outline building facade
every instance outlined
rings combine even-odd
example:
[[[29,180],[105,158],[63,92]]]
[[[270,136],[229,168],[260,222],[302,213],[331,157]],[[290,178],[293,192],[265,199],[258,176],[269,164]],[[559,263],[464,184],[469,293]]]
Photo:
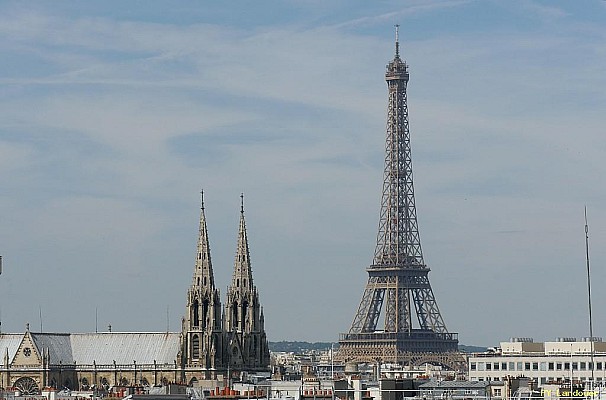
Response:
[[[0,334],[0,345],[3,351],[2,361],[0,365],[0,387],[17,389],[21,394],[36,395],[45,387],[52,387],[57,389],[88,390],[93,388],[106,389],[116,386],[146,386],[167,384],[171,382],[178,382],[180,370],[177,364],[177,357],[180,347],[180,333],[116,333],[112,332],[83,334],[55,333],[33,333],[27,326],[25,333],[15,334]]]
[[[606,343],[599,338],[585,338],[579,341],[574,338],[560,338],[552,342],[535,342],[529,338],[513,338],[508,342],[502,342],[499,349],[491,353],[476,354],[469,357],[468,362],[469,381],[502,381],[510,377],[529,377],[537,388],[551,383],[578,382],[585,382],[593,379],[594,382],[606,382]]]
[[[242,196],[237,248],[232,281],[228,289],[225,308],[221,306],[220,293],[215,284],[203,200],[201,209],[197,247],[192,284],[188,290],[181,332],[143,333],[106,332],[100,333],[35,333],[30,331],[28,324],[24,333],[0,333],[0,388],[17,390],[22,394],[37,395],[46,387],[75,390],[106,389],[118,386],[146,386],[182,383],[194,386],[220,386],[243,372],[269,371],[270,357],[264,325],[264,316],[257,289],[253,282]]]

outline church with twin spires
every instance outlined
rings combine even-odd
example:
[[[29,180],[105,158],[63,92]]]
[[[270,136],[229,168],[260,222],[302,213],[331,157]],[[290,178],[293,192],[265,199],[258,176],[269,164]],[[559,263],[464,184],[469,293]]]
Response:
[[[29,323],[23,333],[0,333],[0,390],[13,390],[24,395],[38,395],[45,389],[95,390],[134,386],[141,387],[164,385],[173,382],[213,389],[227,384],[243,372],[251,373],[269,371],[270,357],[264,325],[264,316],[257,289],[253,281],[247,233],[244,215],[243,196],[242,197],[236,253],[231,283],[228,288],[225,302],[222,306],[220,293],[215,284],[204,205],[202,196],[196,256],[192,283],[187,292],[186,307],[180,332],[111,332],[79,333],[55,333],[30,331]]]
[[[215,284],[203,199],[201,209],[196,259],[192,283],[187,294],[187,306],[182,329],[182,364],[187,378],[202,376],[205,379],[215,379],[218,371],[267,371],[269,366],[269,351],[264,326],[264,315],[259,298],[259,294],[253,280],[248,241],[244,215],[243,196],[242,197],[236,255],[231,283],[228,288],[225,306],[221,306],[220,293]]]

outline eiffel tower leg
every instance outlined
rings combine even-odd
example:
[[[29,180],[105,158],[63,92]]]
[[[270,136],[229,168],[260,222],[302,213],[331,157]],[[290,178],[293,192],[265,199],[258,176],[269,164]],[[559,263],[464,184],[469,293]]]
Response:
[[[412,319],[410,303],[410,291],[406,288],[399,288],[399,294],[398,296],[400,313],[399,315],[405,317],[399,319],[398,328],[398,332],[409,332],[412,328]]]
[[[350,333],[358,332],[373,332],[376,328],[384,298],[385,292],[384,288],[380,287],[379,277],[370,277],[365,290],[350,330]]]
[[[433,332],[442,333],[447,332],[445,325],[440,313],[427,277],[425,275],[424,280],[424,284],[422,288],[419,288],[413,291],[413,298],[417,315],[418,315],[420,325],[422,329],[429,329],[435,331]]]

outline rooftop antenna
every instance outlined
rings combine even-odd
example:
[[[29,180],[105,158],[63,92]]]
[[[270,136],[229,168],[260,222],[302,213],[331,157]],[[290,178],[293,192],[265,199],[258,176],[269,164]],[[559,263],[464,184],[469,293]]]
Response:
[[[168,334],[170,330],[169,325],[169,305],[167,305],[166,310],[166,331]]]
[[[399,58],[399,24],[396,24],[395,27],[395,57],[398,58]]]
[[[98,333],[98,307],[96,307],[95,310],[95,333]]]
[[[585,230],[586,264],[587,274],[588,296],[589,322],[589,328],[591,351],[591,379],[592,385],[594,380],[594,340],[593,336],[592,313],[591,290],[590,270],[589,247],[588,223],[587,220],[587,209],[586,205],[584,210],[585,222]]]
[[[41,304],[40,306],[39,304],[39,313],[40,327],[40,331],[42,334],[43,330],[42,315],[42,313]]]

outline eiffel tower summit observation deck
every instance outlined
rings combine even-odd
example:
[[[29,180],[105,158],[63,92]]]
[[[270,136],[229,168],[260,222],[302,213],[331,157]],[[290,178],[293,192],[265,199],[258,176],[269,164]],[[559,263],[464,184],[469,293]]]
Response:
[[[346,362],[376,362],[415,363],[423,360],[449,364],[448,360],[435,359],[438,354],[446,355],[458,350],[458,334],[448,332],[434,296],[428,277],[429,269],[423,260],[418,227],[414,194],[407,100],[408,66],[399,56],[398,28],[396,24],[395,56],[388,65],[385,77],[388,88],[388,101],[385,154],[384,178],[376,247],[373,262],[367,269],[368,282],[348,333],[340,334],[338,358]],[[384,327],[378,328],[382,316]],[[413,319],[413,310],[417,317]]]

